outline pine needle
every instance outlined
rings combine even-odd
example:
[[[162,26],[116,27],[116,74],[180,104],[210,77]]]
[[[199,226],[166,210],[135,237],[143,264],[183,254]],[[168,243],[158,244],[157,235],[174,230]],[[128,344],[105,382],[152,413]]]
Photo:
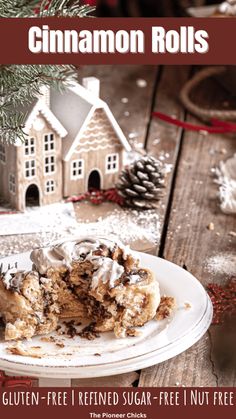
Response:
[[[14,143],[25,140],[26,136],[24,132],[24,126],[25,114],[20,110],[34,100],[40,93],[40,87],[44,85],[61,90],[73,80],[77,79],[77,69],[71,65],[0,65],[0,141],[6,143]],[[0,0],[0,18],[8,18],[47,17],[51,16],[62,17],[89,17],[94,10],[93,6],[81,5],[79,0]]]

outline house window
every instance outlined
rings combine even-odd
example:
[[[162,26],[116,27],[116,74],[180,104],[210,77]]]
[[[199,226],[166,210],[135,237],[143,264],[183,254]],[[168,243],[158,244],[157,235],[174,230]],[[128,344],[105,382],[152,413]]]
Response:
[[[114,153],[116,154],[110,154],[106,156],[106,173],[113,173],[118,171],[119,161],[119,157],[118,153]]]
[[[25,155],[30,156],[34,155],[35,153],[35,139],[31,137],[32,138],[27,138],[25,141]]]
[[[13,194],[17,193],[16,192],[16,186],[15,179],[15,175],[11,174],[9,174],[9,191]]]
[[[36,167],[35,160],[27,160],[25,163],[25,177],[27,178],[34,177],[36,173]]]
[[[48,134],[44,135],[44,151],[46,152],[50,152],[54,150],[55,150],[55,146],[54,135],[52,134]]]
[[[81,159],[77,160],[73,160],[71,163],[71,179],[79,179],[84,177],[84,161]]]
[[[45,192],[48,194],[54,193],[55,189],[55,181],[51,179],[51,180],[46,181],[45,186]]]
[[[45,174],[50,174],[55,172],[55,156],[49,156],[45,157]]]
[[[4,145],[2,144],[0,144],[0,161],[4,163],[6,162],[6,149]]]

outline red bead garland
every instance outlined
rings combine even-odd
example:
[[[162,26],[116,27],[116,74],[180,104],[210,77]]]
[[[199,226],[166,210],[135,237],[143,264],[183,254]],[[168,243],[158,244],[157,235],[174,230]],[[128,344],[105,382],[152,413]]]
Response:
[[[236,278],[233,278],[224,286],[212,283],[208,285],[208,293],[211,299],[213,306],[214,311],[213,316],[212,324],[216,325],[223,324],[226,318],[230,316],[236,315]]]
[[[125,203],[123,199],[119,194],[116,188],[110,188],[112,189],[104,190],[92,190],[88,192],[82,194],[74,195],[70,197],[65,201],[70,202],[75,202],[88,201],[95,205],[98,205],[104,202],[113,202],[121,206]]]

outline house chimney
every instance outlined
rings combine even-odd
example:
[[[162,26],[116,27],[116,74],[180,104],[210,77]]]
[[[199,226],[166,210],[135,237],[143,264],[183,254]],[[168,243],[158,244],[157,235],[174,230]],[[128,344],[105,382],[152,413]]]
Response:
[[[95,77],[85,77],[87,78],[83,78],[82,82],[83,86],[97,97],[101,96],[100,95],[100,80]]]
[[[39,98],[40,98],[42,102],[44,102],[45,105],[50,108],[50,88],[47,86],[44,85],[40,87],[40,93]]]

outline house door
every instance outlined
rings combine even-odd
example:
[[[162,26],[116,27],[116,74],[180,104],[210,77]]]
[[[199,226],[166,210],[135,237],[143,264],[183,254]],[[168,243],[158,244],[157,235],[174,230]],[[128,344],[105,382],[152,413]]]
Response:
[[[88,190],[94,189],[99,190],[101,186],[101,180],[99,172],[96,170],[92,170],[90,174],[88,180]]]
[[[37,186],[38,185],[32,184],[27,188],[25,198],[25,202],[26,206],[39,206],[40,204],[39,190]]]

